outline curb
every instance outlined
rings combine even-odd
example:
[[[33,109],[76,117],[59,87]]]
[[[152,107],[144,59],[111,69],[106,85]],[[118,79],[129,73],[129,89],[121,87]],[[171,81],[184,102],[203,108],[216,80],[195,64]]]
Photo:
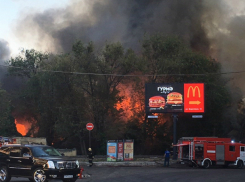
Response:
[[[113,167],[111,166],[120,167],[126,167],[124,166],[133,167],[144,167],[149,166],[147,167],[152,166],[154,167],[158,166],[162,166],[164,165],[164,161],[135,161],[119,162],[110,162],[105,161],[101,162],[93,162],[93,165],[96,166],[100,167],[102,166]],[[87,166],[90,164],[87,162],[79,162],[80,166]],[[176,161],[170,161],[170,165],[175,165],[176,163]]]

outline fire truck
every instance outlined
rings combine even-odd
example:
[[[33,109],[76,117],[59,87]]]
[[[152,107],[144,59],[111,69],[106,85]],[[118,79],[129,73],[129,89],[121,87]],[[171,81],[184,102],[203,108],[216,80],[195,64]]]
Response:
[[[195,166],[197,167],[201,166],[206,169],[213,165],[222,165],[225,167],[233,165],[240,169],[244,167],[245,157],[245,144],[233,142],[230,138],[207,137],[183,137],[178,140],[177,146],[178,148],[178,159],[183,165],[183,163],[193,167]]]

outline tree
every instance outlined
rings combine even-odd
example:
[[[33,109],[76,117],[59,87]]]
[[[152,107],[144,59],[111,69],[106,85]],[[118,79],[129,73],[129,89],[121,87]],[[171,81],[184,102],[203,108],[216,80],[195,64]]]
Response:
[[[124,75],[130,73],[133,68],[135,55],[133,51],[129,49],[125,51],[120,43],[106,44],[103,50],[98,56],[93,53],[93,44],[91,43],[86,47],[84,47],[80,40],[73,47],[73,51],[74,55],[77,65],[78,70],[83,73],[85,73],[83,79],[81,83],[78,87],[82,89],[86,96],[86,100],[88,104],[88,108],[91,114],[90,121],[94,122],[96,134],[95,138],[97,142],[97,146],[100,146],[98,150],[105,152],[105,147],[106,139],[109,133],[108,130],[110,128],[116,128],[120,122],[114,122],[120,120],[119,116],[120,112],[115,109],[115,104],[121,99],[118,95],[118,91],[117,87],[120,82],[124,79]],[[116,135],[119,133],[117,129],[114,133]],[[96,74],[89,74],[94,73]]]
[[[142,61],[140,69],[145,74],[150,75],[146,81],[146,83],[203,83],[205,84],[205,102],[206,108],[205,117],[199,122],[191,118],[191,116],[187,114],[179,114],[178,131],[178,137],[189,136],[212,136],[214,135],[221,136],[225,135],[222,129],[223,115],[224,110],[229,104],[230,99],[228,90],[225,86],[225,80],[221,78],[220,69],[220,64],[216,61],[197,52],[192,51],[179,37],[175,37],[163,36],[158,34],[150,37],[145,37],[142,43],[142,56],[141,61]],[[162,141],[172,141],[170,139],[173,134],[171,114],[159,114],[158,124],[153,119],[149,120],[145,117],[143,124],[142,122],[144,136],[143,140],[155,141],[157,136]],[[162,134],[156,135],[156,132],[160,127],[155,127],[160,125],[161,117],[167,123],[169,122],[162,131]],[[152,135],[148,128],[156,128],[153,130],[155,135]],[[142,90],[144,89],[144,84],[141,84]],[[145,149],[149,147],[145,145]]]
[[[107,43],[100,52],[95,52],[93,43],[83,44],[80,40],[75,43],[70,53],[62,54],[45,54],[32,50],[26,51],[22,57],[11,58],[10,63],[11,67],[9,70],[11,74],[18,75],[25,78],[26,84],[17,97],[12,98],[11,103],[20,114],[27,114],[34,119],[31,135],[47,137],[49,146],[53,144],[57,147],[76,147],[81,154],[85,154],[88,143],[88,134],[85,127],[88,122],[94,123],[95,127],[92,133],[92,148],[99,154],[104,154],[106,150],[106,139],[134,139],[137,144],[137,151],[147,154],[162,153],[167,146],[171,145],[172,137],[172,121],[171,114],[160,114],[158,119],[148,120],[145,114],[144,101],[144,89],[145,83],[168,83],[179,82],[183,83],[196,82],[205,83],[206,110],[205,115],[201,122],[191,119],[190,115],[184,114],[179,114],[178,131],[179,136],[210,136],[215,134],[219,137],[225,133],[222,127],[222,112],[229,103],[229,93],[225,87],[225,83],[220,74],[220,66],[218,62],[199,53],[192,51],[179,37],[167,37],[159,35],[144,38],[142,44],[142,54],[137,56],[132,49],[125,50],[120,43]],[[122,102],[126,96],[120,95],[120,88],[123,84],[130,85],[131,101],[130,109],[133,114],[125,120],[123,109],[117,109],[117,104]],[[138,73],[152,76],[137,77]],[[126,77],[130,74],[135,77]]]
[[[15,122],[15,121],[11,114],[11,100],[9,94],[4,90],[0,88],[0,111],[1,109],[0,116],[0,130],[1,136],[9,136],[18,135],[18,133],[16,129]]]

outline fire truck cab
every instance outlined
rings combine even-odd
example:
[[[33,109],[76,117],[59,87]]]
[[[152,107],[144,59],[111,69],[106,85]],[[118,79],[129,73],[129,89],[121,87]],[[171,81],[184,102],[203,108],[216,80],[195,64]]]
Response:
[[[238,167],[236,168],[243,168],[245,160],[245,144],[239,143],[235,143],[229,138],[207,137],[183,137],[178,140],[177,146],[178,148],[178,159],[181,163],[185,163],[191,166],[201,166],[205,168],[208,168],[213,165],[221,165],[226,166],[233,165]]]

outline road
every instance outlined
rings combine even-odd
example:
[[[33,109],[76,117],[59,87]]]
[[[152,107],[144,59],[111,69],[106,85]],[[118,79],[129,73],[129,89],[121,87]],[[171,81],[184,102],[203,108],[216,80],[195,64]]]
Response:
[[[185,167],[177,168],[168,167],[170,168],[160,167],[98,167],[94,166],[90,168],[85,166],[83,174],[89,174],[92,176],[81,179],[78,179],[77,182],[155,182],[166,181],[173,182],[171,181],[178,182],[207,182],[205,181],[212,182],[225,182],[244,181],[244,177],[245,169],[223,168],[213,168],[209,169],[195,168],[189,168]],[[26,182],[30,180],[23,178],[12,178],[11,181],[14,182]]]

